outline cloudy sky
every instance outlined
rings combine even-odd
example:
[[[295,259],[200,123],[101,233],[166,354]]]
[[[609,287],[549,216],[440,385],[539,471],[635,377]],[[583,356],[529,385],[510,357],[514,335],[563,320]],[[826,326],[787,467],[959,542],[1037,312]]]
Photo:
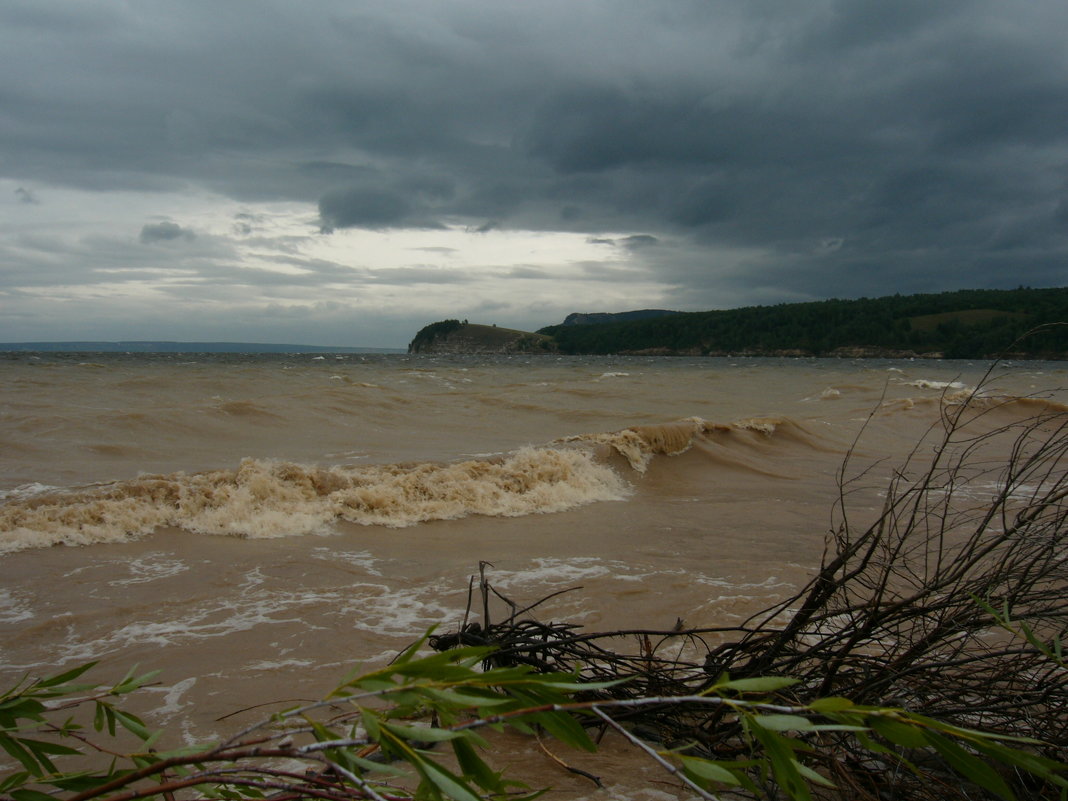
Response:
[[[695,310],[840,297],[1068,283],[1068,2],[1055,0],[376,0],[0,0],[0,341],[99,339],[232,340],[403,347],[423,324],[448,316],[527,329],[560,322],[567,313],[652,307]]]

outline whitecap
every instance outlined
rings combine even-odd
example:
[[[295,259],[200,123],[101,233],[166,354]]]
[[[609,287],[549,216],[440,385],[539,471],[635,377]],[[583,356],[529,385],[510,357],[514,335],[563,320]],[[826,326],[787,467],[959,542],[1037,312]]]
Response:
[[[13,596],[9,590],[4,589],[0,589],[0,623],[16,623],[28,620],[33,619],[35,615],[31,607],[17,597]]]

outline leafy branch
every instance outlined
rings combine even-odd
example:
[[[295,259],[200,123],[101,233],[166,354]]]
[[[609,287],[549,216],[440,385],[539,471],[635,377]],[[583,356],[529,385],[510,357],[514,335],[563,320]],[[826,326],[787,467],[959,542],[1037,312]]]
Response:
[[[16,801],[173,799],[180,790],[197,799],[358,799],[430,798],[469,801],[510,794],[519,787],[492,768],[483,755],[490,745],[480,732],[508,727],[530,735],[543,730],[571,747],[592,752],[596,747],[586,728],[599,725],[615,730],[703,798],[714,799],[721,788],[741,789],[759,797],[770,779],[791,799],[811,799],[811,784],[834,787],[809,740],[814,736],[852,736],[872,753],[916,771],[920,770],[898,750],[934,749],[959,772],[1002,798],[1013,799],[1013,792],[988,762],[1011,766],[1065,791],[1064,765],[1028,750],[1035,741],[968,729],[893,708],[860,706],[844,698],[825,698],[801,705],[782,702],[780,695],[797,681],[779,677],[720,679],[696,695],[580,699],[609,689],[618,682],[588,682],[572,674],[537,673],[528,665],[482,668],[494,649],[468,646],[420,657],[423,638],[385,668],[349,676],[321,702],[279,712],[214,745],[155,751],[160,736],[113,701],[145,685],[153,676],[130,674],[110,688],[76,682],[91,664],[49,678],[21,682],[0,697],[0,747],[22,767],[0,782],[0,798]],[[661,747],[638,737],[623,721],[628,710],[672,706],[717,708],[737,719],[751,750],[745,758],[728,760],[693,756],[685,746]],[[114,756],[106,768],[62,770],[55,762],[85,754],[85,748]],[[58,724],[55,719],[87,705],[93,708],[94,729],[109,745],[97,742],[68,717]],[[135,747],[124,752],[112,742],[122,730],[135,737]]]

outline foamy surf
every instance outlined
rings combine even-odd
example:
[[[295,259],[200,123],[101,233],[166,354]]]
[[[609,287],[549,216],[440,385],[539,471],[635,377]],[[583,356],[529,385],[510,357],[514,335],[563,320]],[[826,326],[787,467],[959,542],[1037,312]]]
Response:
[[[706,423],[697,417],[686,420],[654,426],[636,426],[613,432],[582,435],[565,438],[563,442],[582,442],[606,445],[626,459],[631,468],[639,473],[644,473],[653,457],[657,455],[676,455],[684,452],[692,446],[695,440],[705,429]]]
[[[72,618],[64,628],[66,635],[56,656],[59,664],[92,660],[116,651],[143,648],[161,648],[213,640],[225,640],[252,630],[273,630],[281,632],[298,622],[306,628],[326,632],[343,620],[347,631],[359,631],[387,637],[415,638],[440,621],[460,619],[464,611],[461,606],[450,605],[441,599],[453,588],[433,584],[409,589],[402,593],[385,583],[356,581],[333,589],[280,588],[253,573],[233,592],[180,607],[179,615],[160,610],[155,620],[134,619],[96,636],[86,636]],[[332,619],[328,625],[303,622],[311,613],[324,608],[331,610]],[[31,666],[0,664],[0,669],[27,668]]]
[[[748,418],[728,424],[714,423],[695,416],[678,421],[656,425],[635,426],[613,432],[577,436],[565,438],[564,442],[589,442],[607,446],[624,458],[632,469],[643,475],[655,456],[675,456],[685,453],[699,443],[711,444],[749,433],[769,438],[777,434],[815,446],[815,440],[795,422],[784,418]]]
[[[678,456],[694,449],[707,461],[728,469],[781,478],[798,477],[781,466],[784,447],[799,446],[806,451],[836,451],[836,445],[791,417],[750,417],[727,424],[691,417],[667,423],[633,426],[611,432],[564,437],[541,447],[528,446],[504,455],[482,455],[448,463],[312,466],[287,461],[245,458],[236,469],[148,475],[129,480],[62,490],[40,484],[24,484],[8,492],[0,509],[0,553],[53,546],[124,542],[166,526],[200,534],[256,539],[335,533],[337,523],[403,528],[422,523],[473,516],[514,517],[567,511],[594,502],[624,500],[634,487],[610,465],[609,453],[619,454],[639,480],[657,456]],[[918,403],[970,406],[980,399],[984,408],[1035,405],[1063,411],[1063,405],[1047,399],[992,396],[975,397],[974,390],[956,388],[946,381],[938,398],[900,398],[882,402],[883,413],[912,409]]]
[[[623,499],[629,492],[628,484],[608,466],[597,462],[589,452],[574,448],[526,448],[501,458],[438,464],[314,467],[279,461],[244,459],[236,470],[147,476],[83,490],[46,493],[8,502],[0,510],[0,553],[48,546],[119,542],[145,535],[160,527],[170,526],[201,534],[233,536],[254,539],[330,533],[335,522],[394,527],[479,515],[507,517],[564,511],[587,503]]]
[[[611,432],[567,437],[543,447],[526,447],[505,455],[485,455],[449,463],[313,466],[275,460],[246,458],[233,470],[146,475],[130,480],[63,490],[35,485],[32,492],[12,494],[0,510],[0,553],[59,545],[84,545],[121,542],[141,537],[165,526],[201,534],[256,539],[334,533],[337,522],[400,528],[433,521],[478,516],[513,517],[565,511],[594,502],[624,500],[633,487],[602,458],[607,452],[619,453],[638,477],[645,473],[654,456],[677,456],[698,445],[724,455],[733,453],[732,465],[768,473],[770,466],[742,464],[745,453],[771,440],[799,441],[808,447],[821,447],[797,422],[783,418],[749,418],[725,425],[694,417],[664,424],[635,426]]]

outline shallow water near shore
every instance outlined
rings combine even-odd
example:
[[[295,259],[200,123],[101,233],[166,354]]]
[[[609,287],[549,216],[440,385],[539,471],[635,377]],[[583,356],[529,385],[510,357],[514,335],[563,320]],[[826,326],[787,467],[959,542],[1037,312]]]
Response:
[[[988,365],[968,362],[628,358],[194,355],[2,354],[0,363],[0,681],[99,659],[98,678],[119,678],[133,664],[164,673],[141,702],[149,722],[190,743],[227,733],[265,714],[263,703],[321,697],[356,663],[381,664],[433,625],[452,630],[464,619],[469,577],[484,559],[495,587],[522,604],[571,588],[537,608],[538,618],[575,622],[596,630],[732,625],[795,591],[817,568],[838,495],[836,473],[852,448],[851,471],[875,467],[849,503],[858,517],[878,509],[880,482],[952,404],[981,381]],[[996,366],[984,391],[998,401],[990,424],[1068,400],[1064,364],[1031,362]],[[589,794],[583,781],[533,757],[530,780],[555,785],[558,798]],[[618,792],[638,799],[645,769],[612,769]],[[655,790],[676,797],[668,783]]]

